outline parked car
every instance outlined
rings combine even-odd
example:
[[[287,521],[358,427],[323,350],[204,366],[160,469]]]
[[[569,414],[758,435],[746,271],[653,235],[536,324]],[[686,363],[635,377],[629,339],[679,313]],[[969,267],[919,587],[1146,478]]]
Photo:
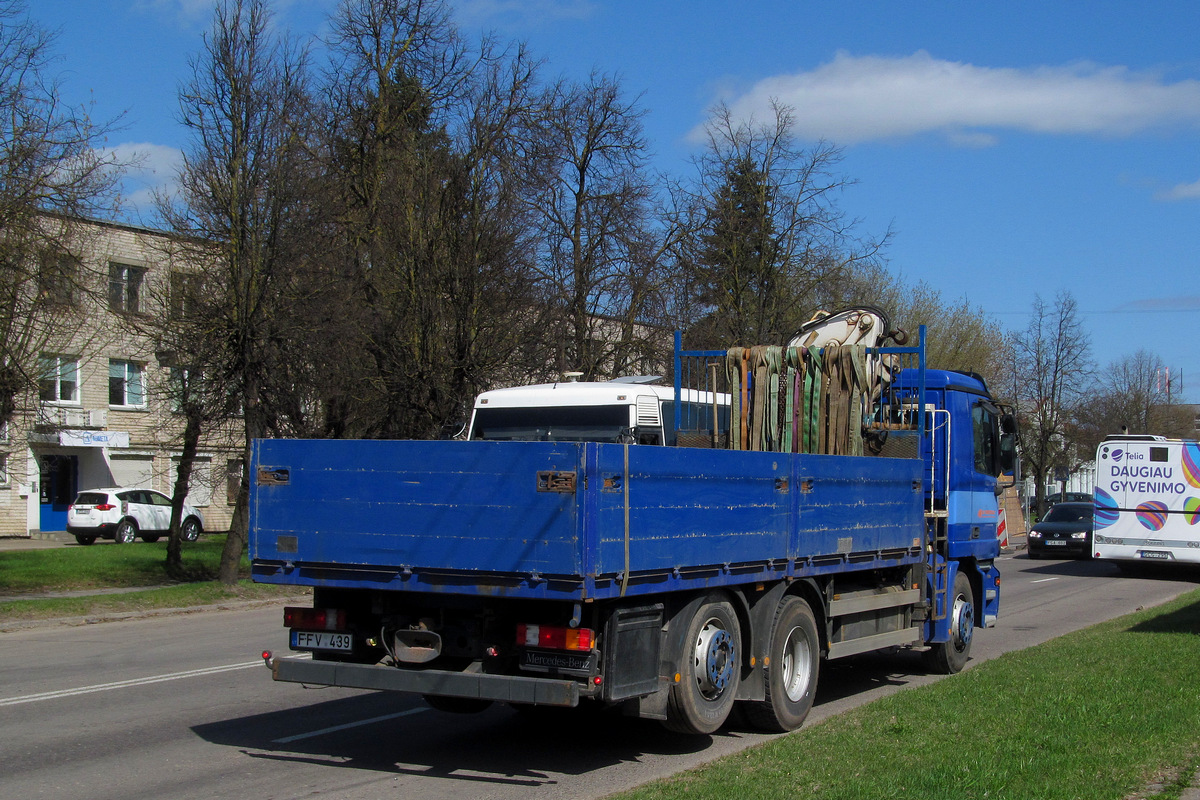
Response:
[[[1027,535],[1027,552],[1030,558],[1037,558],[1047,554],[1089,557],[1091,552],[1093,529],[1093,506],[1091,502],[1072,501],[1059,503],[1050,508],[1044,519],[1034,524]]]
[[[170,498],[155,490],[139,488],[101,488],[79,492],[73,504],[69,505],[67,529],[81,545],[92,545],[97,538],[113,539],[116,543],[129,543],[138,537],[147,542],[155,542],[162,536],[169,534],[172,506]],[[183,508],[181,520],[181,534],[185,541],[195,541],[203,529],[203,518],[200,511],[186,503]]]
[[[1046,502],[1048,508],[1063,502],[1092,502],[1093,498],[1092,493],[1078,492],[1067,492],[1064,494],[1055,493],[1047,495]]]

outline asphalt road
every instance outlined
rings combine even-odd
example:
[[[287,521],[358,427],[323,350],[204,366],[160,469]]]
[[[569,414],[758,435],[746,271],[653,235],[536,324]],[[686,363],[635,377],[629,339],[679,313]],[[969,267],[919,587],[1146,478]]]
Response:
[[[676,737],[650,722],[568,711],[529,719],[501,706],[479,715],[459,716],[430,710],[417,698],[354,690],[314,689],[272,682],[258,655],[262,649],[287,650],[278,606],[71,627],[48,627],[0,634],[0,798],[297,798],[317,795],[350,799],[392,797],[416,800],[439,798],[596,798],[730,753],[771,737],[734,728],[710,737]],[[1112,565],[1092,562],[1030,561],[1022,555],[1002,559],[1002,615],[996,628],[976,633],[973,664],[1142,607],[1163,602],[1198,584],[1165,576],[1122,577]],[[925,674],[916,654],[869,655],[825,666],[813,722],[894,691],[939,679]]]

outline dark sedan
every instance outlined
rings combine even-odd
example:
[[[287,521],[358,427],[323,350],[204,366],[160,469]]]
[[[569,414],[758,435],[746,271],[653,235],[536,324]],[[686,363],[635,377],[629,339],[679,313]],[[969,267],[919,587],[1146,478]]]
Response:
[[[1027,551],[1030,558],[1038,558],[1044,555],[1061,556],[1090,557],[1092,544],[1093,522],[1093,506],[1091,502],[1062,502],[1051,507],[1044,519],[1033,525],[1027,536]]]

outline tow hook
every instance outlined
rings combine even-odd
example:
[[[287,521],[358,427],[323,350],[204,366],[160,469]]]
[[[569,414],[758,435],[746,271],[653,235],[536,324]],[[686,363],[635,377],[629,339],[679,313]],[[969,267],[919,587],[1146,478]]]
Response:
[[[272,652],[268,650],[263,650],[261,655],[267,668],[273,671],[274,661]]]

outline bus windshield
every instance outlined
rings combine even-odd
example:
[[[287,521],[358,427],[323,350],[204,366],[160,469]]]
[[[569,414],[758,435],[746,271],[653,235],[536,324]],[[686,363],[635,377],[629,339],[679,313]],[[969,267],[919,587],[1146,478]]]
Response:
[[[565,441],[615,442],[630,430],[630,405],[616,405],[555,407],[532,407],[510,408],[496,407],[476,409],[470,438],[476,440]]]

